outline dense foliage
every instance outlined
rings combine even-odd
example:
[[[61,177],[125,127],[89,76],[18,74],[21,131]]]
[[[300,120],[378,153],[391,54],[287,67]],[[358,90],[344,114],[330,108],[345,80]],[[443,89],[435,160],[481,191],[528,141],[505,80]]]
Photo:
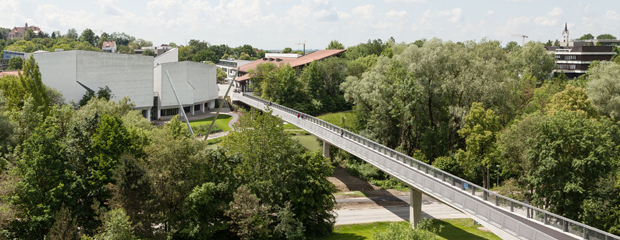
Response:
[[[306,152],[298,143],[285,135],[279,119],[267,114],[257,114],[253,120],[245,113],[221,149],[209,150],[206,142],[193,137],[176,117],[162,127],[155,127],[137,111],[132,110],[133,106],[129,99],[125,98],[118,102],[109,101],[110,92],[103,89],[86,100],[86,104],[81,106],[54,104],[49,100],[56,97],[41,83],[37,63],[31,57],[24,65],[24,72],[19,78],[5,77],[0,79],[1,93],[7,93],[7,97],[0,95],[0,223],[0,238],[5,239],[152,239],[225,239],[250,238],[301,239],[329,235],[334,225],[334,187],[326,178],[332,174],[332,165],[318,153]]]

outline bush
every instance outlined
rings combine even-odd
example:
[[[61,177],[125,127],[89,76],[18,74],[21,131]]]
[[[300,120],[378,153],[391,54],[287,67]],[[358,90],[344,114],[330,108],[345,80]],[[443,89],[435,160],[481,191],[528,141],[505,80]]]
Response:
[[[429,228],[432,224],[432,220],[424,219],[419,224],[419,228],[413,229],[409,226],[409,222],[403,222],[391,223],[385,231],[377,232],[373,235],[373,239],[378,240],[394,240],[392,239],[401,240],[425,240],[429,239],[432,240],[436,239],[440,239],[436,234],[435,230]]]

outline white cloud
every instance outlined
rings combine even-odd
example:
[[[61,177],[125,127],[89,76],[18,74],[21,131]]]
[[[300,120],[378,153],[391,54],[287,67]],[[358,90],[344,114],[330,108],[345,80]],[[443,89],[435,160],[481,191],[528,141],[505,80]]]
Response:
[[[359,6],[352,9],[352,14],[355,15],[356,15],[364,19],[374,19],[373,11],[375,7],[376,6],[370,5],[366,5],[362,6]]]
[[[506,0],[506,2],[531,2],[531,0]]]
[[[383,0],[387,3],[425,3],[428,1],[424,0]]]
[[[391,18],[402,18],[408,16],[407,13],[407,11],[398,11],[392,10],[385,14],[386,17]]]
[[[487,12],[487,15],[495,15],[495,11],[490,10],[490,11]]]
[[[559,7],[556,7],[553,9],[549,12],[548,11],[548,16],[552,17],[556,17],[562,14],[563,14],[562,8],[561,10]]]
[[[342,20],[349,19],[350,19],[351,15],[349,13],[338,11],[338,18]]]
[[[462,9],[460,8],[453,8],[455,9],[447,10],[440,10],[432,11],[429,9],[425,12],[424,12],[420,21],[421,25],[426,23],[428,19],[432,18],[443,17],[447,17],[447,21],[455,23],[460,21],[463,19],[462,16]]]

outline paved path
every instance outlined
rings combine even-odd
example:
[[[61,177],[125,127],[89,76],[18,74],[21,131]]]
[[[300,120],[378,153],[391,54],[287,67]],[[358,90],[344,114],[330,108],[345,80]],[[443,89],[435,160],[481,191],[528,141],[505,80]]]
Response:
[[[401,205],[403,206],[391,206],[362,209],[358,209],[336,210],[337,216],[336,221],[336,225],[377,222],[384,221],[409,221],[409,205]],[[470,218],[465,214],[463,213],[424,195],[423,194],[422,218],[448,219],[455,218]],[[401,201],[405,204],[409,204],[409,196],[390,196],[388,197],[358,198],[337,199],[337,203],[374,202],[379,203],[387,201]]]

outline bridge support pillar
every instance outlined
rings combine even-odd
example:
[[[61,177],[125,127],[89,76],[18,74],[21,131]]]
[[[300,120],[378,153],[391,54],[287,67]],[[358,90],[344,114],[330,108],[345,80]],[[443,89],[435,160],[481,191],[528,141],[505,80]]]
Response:
[[[325,141],[323,141],[323,156],[326,158],[330,158],[330,149],[329,151],[330,144]]]
[[[422,196],[422,192],[416,189],[412,188],[411,187],[410,194],[410,223],[411,227],[415,229],[421,220],[421,216]]]
[[[251,119],[254,119],[255,109],[254,107],[251,107]]]

